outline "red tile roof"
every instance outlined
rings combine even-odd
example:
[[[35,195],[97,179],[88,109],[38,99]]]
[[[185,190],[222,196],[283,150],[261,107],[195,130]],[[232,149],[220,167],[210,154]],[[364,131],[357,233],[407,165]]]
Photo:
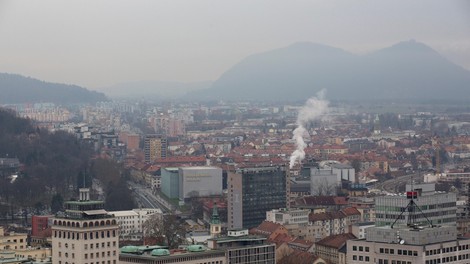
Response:
[[[255,234],[267,236],[269,236],[280,228],[285,229],[281,224],[276,223],[268,221],[263,221],[259,226],[251,229],[250,232],[250,233]]]
[[[318,257],[311,253],[303,251],[298,250],[294,250],[292,253],[287,256],[286,256],[277,262],[279,264],[293,264],[291,263],[300,264],[311,264],[315,262],[319,257]]]
[[[355,238],[357,237],[350,233],[343,233],[345,234],[341,234],[329,236],[317,242],[316,243],[317,246],[331,247],[332,248],[339,249],[343,246],[345,245],[346,241],[352,239],[357,239]]]

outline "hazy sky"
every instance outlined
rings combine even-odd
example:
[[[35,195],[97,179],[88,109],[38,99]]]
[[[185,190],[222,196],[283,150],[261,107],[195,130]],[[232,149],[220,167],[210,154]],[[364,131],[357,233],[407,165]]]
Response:
[[[470,69],[470,1],[398,0],[383,1],[371,0],[352,1],[274,0],[212,0],[165,0],[130,0],[126,1],[110,0],[71,1],[57,0],[0,0],[0,72],[17,73],[49,81],[71,83],[95,89],[121,82],[141,80],[192,81],[215,80],[226,70],[248,55],[281,47],[300,41],[310,41],[334,46],[356,53],[364,53],[388,46],[400,41],[412,39],[426,43],[458,64]]]

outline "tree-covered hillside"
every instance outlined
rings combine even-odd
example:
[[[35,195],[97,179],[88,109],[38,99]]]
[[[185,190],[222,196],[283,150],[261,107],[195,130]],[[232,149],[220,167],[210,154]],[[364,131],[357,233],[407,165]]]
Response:
[[[93,164],[101,161],[92,159],[94,152],[90,146],[76,139],[74,135],[63,132],[51,133],[34,126],[30,120],[17,118],[13,112],[0,108],[0,158],[17,158],[21,164],[17,178],[13,179],[7,173],[0,174],[0,216],[7,213],[20,208],[49,209],[52,201],[65,200],[76,197],[77,191],[85,183],[86,187],[91,187],[91,177],[106,179],[110,182],[102,182],[107,193],[111,190],[106,185],[114,184],[120,186],[126,181],[122,177],[123,173],[117,169],[113,161],[105,162],[98,171]],[[132,206],[132,201],[127,204],[127,208]],[[106,170],[106,165],[113,168]],[[53,209],[58,209],[55,204]]]

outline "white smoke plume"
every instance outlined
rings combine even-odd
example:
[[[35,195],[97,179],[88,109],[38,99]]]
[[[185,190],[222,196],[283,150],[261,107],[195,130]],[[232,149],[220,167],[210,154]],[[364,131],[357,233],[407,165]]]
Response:
[[[293,139],[295,142],[296,150],[291,154],[290,159],[290,169],[292,169],[296,163],[296,162],[300,163],[305,157],[305,152],[304,150],[307,145],[304,140],[304,136],[308,137],[309,136],[306,126],[307,128],[308,123],[320,119],[327,111],[329,102],[324,99],[325,90],[323,89],[317,93],[316,97],[313,97],[307,100],[306,104],[301,108],[298,114],[296,123],[297,127],[293,132]]]

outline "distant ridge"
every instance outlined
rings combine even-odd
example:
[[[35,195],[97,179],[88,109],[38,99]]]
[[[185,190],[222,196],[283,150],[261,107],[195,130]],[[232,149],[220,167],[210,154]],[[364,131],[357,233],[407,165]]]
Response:
[[[308,42],[296,43],[287,47],[252,55],[244,59],[225,72],[209,89],[192,93],[191,98],[201,100],[303,100],[314,95],[320,90],[326,88],[328,99],[349,100],[454,100],[462,101],[470,99],[470,72],[446,59],[430,47],[422,43],[410,40],[364,55],[356,55],[337,48]]]
[[[47,82],[16,74],[0,73],[0,103],[6,104],[23,103],[48,102],[61,104],[76,103],[93,103],[99,101],[104,101],[108,100],[104,94],[99,92],[91,91],[79,86]]]

